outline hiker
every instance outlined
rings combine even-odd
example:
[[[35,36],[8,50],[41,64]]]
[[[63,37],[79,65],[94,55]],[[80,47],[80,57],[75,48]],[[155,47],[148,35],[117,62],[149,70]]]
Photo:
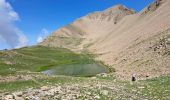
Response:
[[[134,81],[132,82],[136,81],[136,75],[134,74],[132,74],[132,78],[131,81]]]

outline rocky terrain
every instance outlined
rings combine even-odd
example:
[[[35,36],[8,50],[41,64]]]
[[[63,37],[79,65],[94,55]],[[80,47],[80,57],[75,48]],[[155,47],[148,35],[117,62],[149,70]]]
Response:
[[[44,84],[40,81],[36,81],[38,85],[38,87],[26,88],[28,86],[26,85],[20,90],[12,92],[4,92],[0,93],[0,99],[3,100],[113,100],[111,99],[118,100],[147,100],[153,100],[157,99],[162,100],[168,100],[169,98],[170,88],[168,84],[170,83],[169,76],[159,78],[151,79],[144,81],[140,81],[132,83],[130,82],[125,82],[116,80],[113,75],[104,74],[100,74],[95,77],[89,78],[84,78],[83,81],[80,77],[75,80],[75,78],[69,77],[71,78],[70,82],[64,82],[66,83],[60,82],[56,82],[52,83],[52,81],[48,81],[48,77],[45,84]],[[58,76],[54,78],[59,81],[61,80]],[[63,78],[65,77],[60,77]]]
[[[157,0],[151,4],[138,13],[121,5],[114,6],[103,11],[94,12],[83,17],[78,19],[72,23],[55,31],[55,32],[41,43],[39,45],[54,47],[60,47],[67,48],[73,51],[82,53],[87,52],[98,55],[95,59],[103,62],[107,65],[111,66],[116,69],[117,76],[123,79],[123,80],[129,78],[133,73],[137,74],[141,79],[147,76],[152,77],[170,73],[170,66],[169,60],[170,58],[168,54],[169,50],[169,44],[166,43],[166,49],[162,51],[163,47],[156,50],[154,46],[161,44],[161,40],[165,38],[165,37],[169,37],[170,21],[170,11],[169,13],[170,5],[170,0]],[[159,50],[161,50],[160,52],[166,52],[166,55],[158,54]],[[170,40],[167,38],[166,42]]]
[[[169,100],[170,98],[170,10],[170,0],[157,0],[138,13],[122,5],[118,5],[107,9],[103,11],[98,11],[87,15],[78,19],[72,23],[55,31],[52,35],[47,38],[42,42],[35,46],[26,47],[17,49],[0,51],[0,100]],[[135,75],[136,81],[132,81],[132,74]],[[55,74],[44,73],[44,72],[52,71]]]

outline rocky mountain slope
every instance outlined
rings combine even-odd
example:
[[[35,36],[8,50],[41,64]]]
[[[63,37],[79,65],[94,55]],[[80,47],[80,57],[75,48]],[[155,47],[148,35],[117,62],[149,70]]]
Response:
[[[95,60],[100,60],[116,69],[117,76],[123,79],[127,79],[133,74],[137,74],[141,78],[157,76],[164,74],[169,74],[170,72],[170,28],[170,11],[169,13],[170,5],[170,0],[156,0],[156,1],[141,11],[141,12],[137,13],[121,5],[118,5],[110,8],[103,11],[95,12],[81,18],[66,26],[59,29],[41,43],[39,45],[54,47],[60,47],[67,48],[73,51],[78,52],[82,52],[87,51],[94,54],[96,54],[99,56]]]

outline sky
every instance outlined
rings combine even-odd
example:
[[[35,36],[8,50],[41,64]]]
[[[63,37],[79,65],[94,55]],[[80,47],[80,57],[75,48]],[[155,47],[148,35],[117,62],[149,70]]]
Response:
[[[152,2],[155,0],[0,0],[0,50],[4,49],[19,48],[25,46],[35,45],[36,43],[40,42],[54,31],[61,27],[62,27],[70,23],[79,18],[95,11],[101,11],[108,8],[118,4],[120,4],[124,5],[129,8],[133,9],[137,12],[141,11],[144,8]]]

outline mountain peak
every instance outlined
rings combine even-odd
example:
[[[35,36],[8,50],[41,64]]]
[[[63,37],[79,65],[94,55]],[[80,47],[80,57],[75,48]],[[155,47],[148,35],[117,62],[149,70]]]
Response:
[[[135,14],[135,11],[127,8],[127,7],[124,6],[119,4],[119,5],[114,6],[103,11],[100,11],[92,13],[85,17],[88,17],[89,19],[103,21],[112,21],[116,23],[124,17],[128,15]]]
[[[122,11],[126,10],[127,11],[132,11],[130,12],[135,13],[135,11],[127,8],[127,7],[121,4],[117,4],[119,5],[116,5],[105,10],[106,11],[116,11],[121,10]]]
[[[95,59],[100,60],[106,64],[111,65],[117,70],[116,75],[121,78],[126,79],[133,73],[137,73],[140,77],[145,78],[149,75],[149,77],[154,77],[158,75],[166,74],[170,73],[170,64],[169,60],[170,56],[170,44],[167,43],[170,37],[170,10],[169,12],[170,6],[170,0],[158,0],[153,2],[150,6],[146,7],[146,12],[145,16],[140,16],[141,12],[138,14],[134,14],[134,11],[127,8],[125,6],[119,5],[114,6],[103,11],[93,13],[79,19],[70,24],[69,25],[59,29],[56,31],[44,41],[39,45],[54,47],[58,47],[67,48],[73,51],[78,53],[82,52],[83,53],[88,52],[99,56]]]
[[[162,5],[166,0],[155,0],[155,2],[154,2],[144,9],[141,13],[142,15],[146,14],[150,12],[153,12],[154,11]]]
[[[113,6],[105,10],[116,10],[120,9],[125,8],[125,6],[121,4],[120,4]]]

